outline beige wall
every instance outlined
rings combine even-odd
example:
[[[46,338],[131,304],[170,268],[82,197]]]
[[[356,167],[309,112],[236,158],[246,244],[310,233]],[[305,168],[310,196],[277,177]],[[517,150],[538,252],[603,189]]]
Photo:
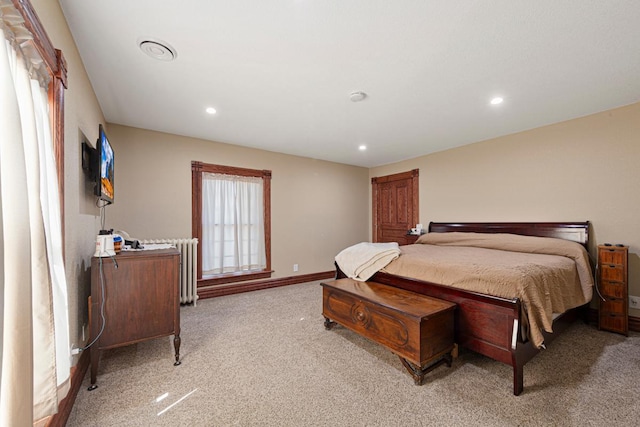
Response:
[[[425,226],[431,221],[592,221],[591,254],[595,255],[594,246],[606,242],[630,245],[630,295],[640,295],[640,188],[640,102],[629,106],[516,134],[477,143],[370,170],[370,178],[420,168],[420,220]],[[630,310],[631,315],[640,317],[640,310]]]
[[[138,238],[191,237],[191,161],[196,160],[215,164],[272,171],[271,193],[272,263],[275,278],[332,270],[334,256],[343,248],[367,239],[369,226],[367,218],[368,188],[368,169],[259,150],[117,125],[108,125],[108,136],[115,152],[115,203],[107,208],[107,228],[121,229]],[[299,264],[299,271],[294,273],[292,264]]]
[[[95,146],[98,130],[98,124],[104,121],[103,115],[59,5],[58,1],[44,0],[31,1],[54,46],[62,51],[67,62],[68,74],[68,88],[65,93],[65,134],[64,159],[65,175],[64,179],[65,197],[65,257],[68,292],[71,345],[82,346],[88,337],[88,328],[85,334],[85,341],[82,340],[83,328],[87,326],[88,318],[87,298],[90,293],[90,259],[95,247],[95,236],[99,228],[98,210],[81,168],[80,144],[83,133]]]
[[[190,235],[190,164],[191,160],[273,171],[272,194],[273,265],[276,277],[293,276],[292,265],[298,262],[301,274],[331,270],[333,257],[340,249],[367,238],[371,221],[369,177],[420,168],[420,220],[425,224],[431,221],[530,221],[589,220],[593,222],[593,243],[622,242],[630,245],[631,294],[640,295],[640,223],[635,218],[640,206],[640,192],[635,188],[640,179],[636,161],[640,158],[640,103],[628,107],[369,170],[299,157],[290,156],[114,125],[107,128],[116,152],[116,203],[107,208],[107,226],[126,230],[138,237],[177,237]],[[71,345],[82,345],[82,331],[87,322],[87,298],[89,294],[89,264],[100,223],[94,197],[81,168],[80,143],[83,137],[95,144],[99,122],[104,124],[104,118],[58,3],[50,0],[31,0],[55,47],[62,50],[67,60],[69,83],[65,96],[65,252],[68,284]],[[640,316],[640,311],[632,311],[632,315]]]

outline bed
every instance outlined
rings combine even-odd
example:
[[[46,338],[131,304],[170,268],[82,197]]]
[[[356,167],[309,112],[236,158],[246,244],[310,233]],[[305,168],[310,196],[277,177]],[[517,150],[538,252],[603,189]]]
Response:
[[[532,339],[524,325],[531,327],[525,308],[530,307],[531,303],[518,297],[508,297],[492,295],[472,290],[456,288],[444,285],[436,281],[428,281],[388,272],[394,270],[396,260],[372,276],[369,280],[453,302],[457,304],[455,319],[455,340],[458,345],[509,365],[513,367],[513,393],[518,396],[523,390],[523,366],[582,314],[586,320],[589,296],[583,304],[560,313],[554,313],[551,323]],[[549,222],[537,223],[441,223],[431,222],[428,229],[429,233],[483,233],[546,237],[571,241],[588,248],[589,222],[554,223]],[[346,277],[343,272],[337,267],[337,278]],[[591,267],[587,258],[588,275],[591,276]],[[416,244],[404,247],[410,252]],[[554,331],[548,333],[545,329]]]

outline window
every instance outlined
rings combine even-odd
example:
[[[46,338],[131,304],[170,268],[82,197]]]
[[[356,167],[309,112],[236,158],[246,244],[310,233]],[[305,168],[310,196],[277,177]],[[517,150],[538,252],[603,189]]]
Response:
[[[256,170],[209,164],[193,161],[192,166],[192,222],[193,236],[199,238],[198,269],[198,286],[205,286],[271,277],[270,246],[270,188],[271,172],[266,170]]]
[[[263,201],[263,178],[210,173],[204,171],[202,179],[202,264],[203,276],[261,270],[266,267],[264,240]]]

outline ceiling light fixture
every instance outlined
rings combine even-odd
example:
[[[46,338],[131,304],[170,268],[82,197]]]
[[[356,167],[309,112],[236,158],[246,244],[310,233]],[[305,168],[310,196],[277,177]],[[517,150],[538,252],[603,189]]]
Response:
[[[357,91],[350,93],[349,97],[352,102],[359,102],[364,100],[367,96],[368,95],[364,92],[360,91]]]
[[[167,61],[173,61],[177,56],[176,50],[167,43],[163,41],[157,39],[149,38],[139,39],[138,42],[139,48],[145,53],[151,57],[158,60]]]
[[[357,148],[361,151],[365,151],[367,148],[367,146],[365,145],[361,145]]]
[[[217,110],[216,109],[212,107],[207,107],[205,111],[209,114],[214,115],[212,114],[216,114]]]
[[[504,99],[501,97],[495,97],[491,99],[490,104],[493,105],[498,105],[502,103],[503,103]]]

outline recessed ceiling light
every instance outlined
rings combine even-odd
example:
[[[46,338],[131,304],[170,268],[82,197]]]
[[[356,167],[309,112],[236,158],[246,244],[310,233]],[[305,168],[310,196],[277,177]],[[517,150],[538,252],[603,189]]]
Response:
[[[152,58],[164,61],[171,61],[177,58],[177,54],[176,50],[167,43],[162,40],[151,38],[138,39],[138,45],[141,50]]]
[[[207,107],[205,111],[209,114],[211,114],[212,115],[217,113],[216,109],[212,107]]]
[[[365,151],[367,148],[367,146],[365,145],[361,145],[357,148],[361,151]]]
[[[493,105],[498,105],[502,103],[503,103],[504,99],[501,97],[495,97],[491,99],[490,104]]]

